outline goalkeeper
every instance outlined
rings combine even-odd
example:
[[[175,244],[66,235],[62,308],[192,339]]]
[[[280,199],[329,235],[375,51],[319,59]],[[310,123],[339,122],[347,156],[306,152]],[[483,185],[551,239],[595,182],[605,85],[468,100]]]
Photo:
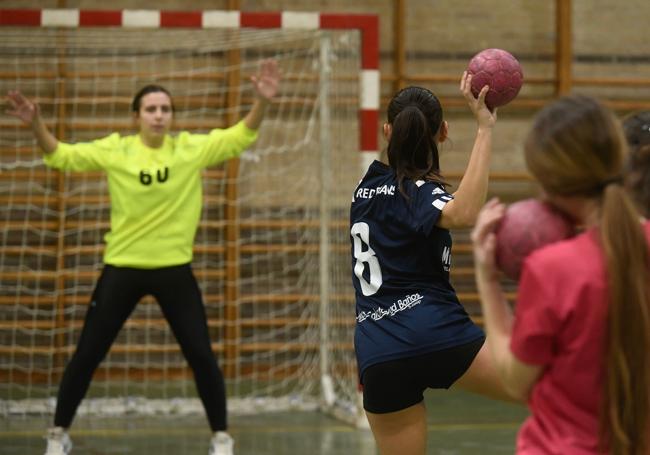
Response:
[[[252,108],[240,122],[226,129],[214,129],[208,134],[181,133],[174,137],[169,134],[174,114],[174,106],[169,92],[161,86],[147,85],[136,94],[131,106],[139,131],[137,135],[123,136],[118,133],[87,143],[68,144],[60,142],[50,133],[40,114],[38,105],[16,91],[8,92],[9,114],[30,126],[41,149],[45,152],[44,161],[49,167],[73,171],[106,171],[111,202],[110,230],[105,237],[104,266],[92,295],[76,350],[66,368],[59,387],[53,428],[48,431],[47,455],[69,454],[72,445],[66,432],[90,384],[91,378],[138,301],[145,295],[155,296],[193,372],[197,388],[213,432],[209,453],[213,455],[233,454],[233,439],[227,434],[226,401],[224,379],[211,348],[204,307],[198,285],[191,268],[193,242],[200,217],[202,198],[201,170],[237,156],[255,141],[266,107],[279,90],[280,75],[276,60],[263,60],[256,76],[251,78],[257,96]]]

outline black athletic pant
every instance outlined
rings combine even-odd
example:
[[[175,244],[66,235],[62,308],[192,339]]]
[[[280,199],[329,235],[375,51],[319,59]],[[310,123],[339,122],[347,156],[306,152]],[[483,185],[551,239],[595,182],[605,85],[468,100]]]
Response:
[[[199,288],[190,266],[190,264],[147,270],[106,265],[94,290],[76,350],[65,370],[59,389],[54,424],[66,428],[70,426],[77,409],[89,386],[94,372],[109,350],[118,333],[140,299],[146,295],[153,295],[158,302],[194,374],[196,385],[213,431],[223,431],[227,428],[225,387],[223,377],[211,348],[205,312]]]

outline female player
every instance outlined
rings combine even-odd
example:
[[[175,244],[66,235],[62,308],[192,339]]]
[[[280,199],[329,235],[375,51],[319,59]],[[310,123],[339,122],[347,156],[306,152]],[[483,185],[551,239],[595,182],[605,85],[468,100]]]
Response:
[[[448,229],[472,226],[486,197],[492,141],[492,131],[497,115],[489,111],[484,102],[488,87],[484,87],[476,99],[471,93],[471,75],[464,74],[459,86],[477,120],[478,130],[467,168],[457,190],[453,195],[447,192],[439,167],[438,144],[447,139],[448,125],[443,119],[442,106],[431,91],[418,87],[407,87],[396,94],[390,102],[383,131],[388,142],[387,151],[388,164],[374,161],[354,192],[351,209],[352,264],[356,301],[355,347],[365,410],[381,454],[422,455],[426,448],[426,413],[423,401],[423,391],[428,388],[449,388],[453,383],[483,394],[504,397],[496,372],[491,369],[490,353],[484,346],[484,332],[473,323],[461,305],[449,280],[451,261],[451,237]]]
[[[105,356],[119,331],[139,300],[148,293],[156,298],[194,374],[197,388],[214,434],[209,453],[213,455],[233,454],[233,439],[227,434],[226,403],[224,380],[211,349],[205,313],[199,288],[191,268],[193,242],[201,212],[201,169],[237,156],[255,141],[266,107],[278,91],[280,78],[277,62],[265,59],[260,66],[260,72],[251,79],[257,95],[254,105],[242,121],[227,129],[216,129],[207,134],[181,133],[175,137],[168,134],[172,124],[174,108],[170,94],[162,86],[150,85],[140,90],[133,99],[132,108],[139,130],[138,135],[122,136],[117,133],[89,143],[67,144],[58,141],[48,130],[40,115],[38,106],[15,90],[7,96],[12,109],[7,112],[31,127],[40,147],[45,153],[45,164],[55,168],[76,171],[104,170],[107,174],[112,205],[110,230],[105,237],[104,267],[93,294],[76,350],[65,370],[59,389],[53,428],[48,432],[47,455],[68,454],[72,445],[66,432],[88,388],[94,371]]]
[[[642,221],[621,182],[626,156],[626,142],[619,124],[611,112],[590,97],[574,95],[554,102],[539,113],[525,143],[527,168],[540,184],[549,201],[586,229],[579,236],[536,250],[524,261],[514,317],[504,297],[495,267],[495,237],[493,230],[504,212],[504,206],[496,200],[488,202],[480,215],[472,235],[475,254],[476,275],[488,335],[496,366],[508,391],[517,398],[527,399],[532,414],[525,422],[518,435],[517,454],[580,454],[647,455],[650,451],[650,263],[650,223]]]
[[[633,115],[626,118],[623,123],[624,131],[630,150],[630,154],[627,161],[625,176],[626,184],[633,196],[640,210],[646,218],[650,216],[650,111],[645,111]]]

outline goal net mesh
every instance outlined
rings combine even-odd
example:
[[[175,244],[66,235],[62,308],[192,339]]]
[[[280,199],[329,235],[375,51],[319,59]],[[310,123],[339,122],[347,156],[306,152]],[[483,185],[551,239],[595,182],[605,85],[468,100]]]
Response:
[[[233,124],[251,108],[254,94],[249,79],[263,58],[276,58],[283,73],[282,92],[267,112],[258,141],[237,160],[204,171],[204,206],[195,244],[193,267],[203,293],[213,347],[226,380],[230,413],[325,407],[346,418],[356,418],[357,379],[352,344],[354,309],[350,277],[348,210],[352,191],[359,178],[358,125],[360,55],[358,33],[351,31],[256,29],[21,28],[0,26],[3,59],[2,92],[17,89],[38,102],[49,129],[63,142],[85,142],[117,131],[124,135],[137,133],[129,107],[134,93],[147,83],[161,84],[171,92],[175,104],[174,131],[206,132]],[[91,293],[102,267],[103,238],[109,228],[110,202],[104,173],[62,173],[45,167],[31,131],[6,114],[0,121],[0,404],[3,413],[52,413],[59,380],[77,342]],[[116,414],[127,412],[202,412],[190,370],[154,298],[146,296],[137,306],[96,373],[79,413]]]

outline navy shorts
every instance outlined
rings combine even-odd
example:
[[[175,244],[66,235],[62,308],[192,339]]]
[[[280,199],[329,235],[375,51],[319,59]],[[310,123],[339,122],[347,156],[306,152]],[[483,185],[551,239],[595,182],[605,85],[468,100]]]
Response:
[[[423,393],[427,388],[440,389],[447,389],[463,375],[468,369],[484,343],[486,338],[482,337],[477,340],[466,344],[418,356],[379,363],[366,368],[362,375],[364,409],[369,412],[379,414],[400,411],[423,401]]]

